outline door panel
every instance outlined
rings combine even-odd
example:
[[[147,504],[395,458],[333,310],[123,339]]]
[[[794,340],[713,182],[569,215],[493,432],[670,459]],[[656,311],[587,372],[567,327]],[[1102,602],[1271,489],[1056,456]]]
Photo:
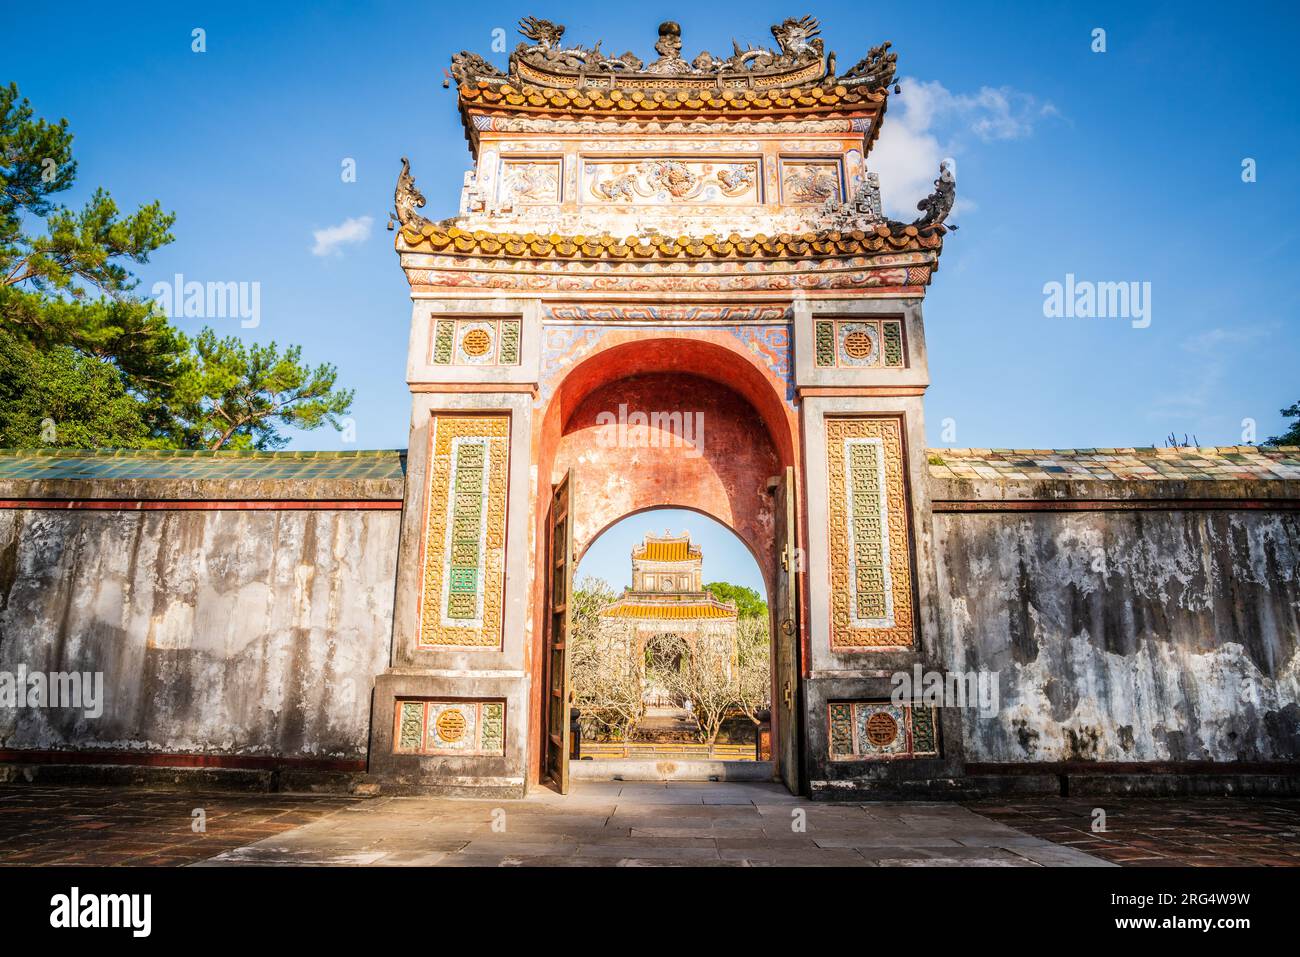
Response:
[[[546,605],[546,676],[544,686],[544,736],[543,773],[562,795],[568,791],[570,742],[568,641],[571,615],[573,546],[570,506],[572,499],[571,473],[566,473],[564,479],[554,487],[548,522]]]
[[[786,467],[777,481],[775,489],[775,535],[777,554],[777,581],[774,607],[775,653],[773,664],[775,693],[773,711],[777,719],[777,755],[781,778],[792,793],[799,793],[799,633],[799,554],[797,546],[796,497],[793,467]]]

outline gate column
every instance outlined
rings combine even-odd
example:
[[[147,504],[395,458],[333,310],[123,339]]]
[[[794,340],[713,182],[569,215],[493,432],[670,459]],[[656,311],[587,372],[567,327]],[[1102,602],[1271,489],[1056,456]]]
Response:
[[[946,671],[947,652],[934,605],[936,598],[922,396],[929,383],[920,299],[903,298],[797,301],[795,305],[795,369],[804,444],[804,488],[807,505],[806,579],[809,647],[804,669],[805,769],[813,796],[839,796],[859,790],[884,793],[951,788],[961,773],[960,712],[927,704],[910,684],[896,696],[894,675]]]
[[[413,399],[395,606],[391,667],[377,677],[373,703],[370,772],[387,787],[521,797],[525,786],[529,714],[528,637],[531,633],[530,566],[531,439],[539,359],[538,309],[535,300],[416,300],[407,372]]]

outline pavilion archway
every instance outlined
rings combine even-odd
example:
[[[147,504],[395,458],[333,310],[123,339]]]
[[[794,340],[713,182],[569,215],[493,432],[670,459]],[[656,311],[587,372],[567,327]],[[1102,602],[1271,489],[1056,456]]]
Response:
[[[581,555],[600,533],[628,515],[659,508],[685,508],[709,516],[735,533],[756,559],[769,597],[779,578],[777,548],[783,515],[773,484],[795,464],[795,422],[784,383],[763,360],[730,334],[696,331],[650,336],[641,331],[608,335],[608,342],[573,365],[553,389],[540,420],[536,514],[536,568],[545,572],[534,580],[533,727],[543,734],[543,699],[546,686],[549,570],[553,564],[547,525],[553,486],[568,477],[573,557]],[[541,747],[532,771],[541,777]],[[797,530],[786,529],[783,534],[797,537]],[[773,636],[781,622],[773,620]]]

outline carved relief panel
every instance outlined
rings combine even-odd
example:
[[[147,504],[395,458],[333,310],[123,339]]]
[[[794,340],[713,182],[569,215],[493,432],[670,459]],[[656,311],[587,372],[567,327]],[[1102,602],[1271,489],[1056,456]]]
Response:
[[[500,755],[504,752],[505,702],[497,700],[473,701],[456,700],[398,699],[396,710],[396,725],[393,739],[395,753],[462,755]]]
[[[439,318],[433,323],[430,347],[430,364],[444,366],[468,366],[519,365],[521,354],[522,320],[513,318],[499,319],[471,319]]]
[[[676,159],[672,158],[635,160],[621,159],[588,159],[583,162],[581,202],[592,204],[669,205],[684,203],[738,205],[760,203],[761,161],[757,158],[719,159]]]
[[[844,193],[842,165],[839,160],[790,158],[781,158],[780,166],[781,201],[783,205],[812,205],[819,206],[830,200],[837,202],[842,201]]]
[[[831,761],[885,760],[899,758],[934,757],[939,755],[938,725],[933,707],[921,704],[897,704],[892,702],[845,701],[829,703],[827,713]]]
[[[545,159],[507,159],[502,162],[498,201],[502,205],[539,205],[560,203],[562,199],[562,160],[558,158]]]
[[[902,319],[816,319],[814,326],[814,362],[818,368],[902,368],[906,366]]]

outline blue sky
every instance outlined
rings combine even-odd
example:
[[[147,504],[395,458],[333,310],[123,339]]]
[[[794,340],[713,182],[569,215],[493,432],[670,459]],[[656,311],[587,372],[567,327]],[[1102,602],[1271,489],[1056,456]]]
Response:
[[[617,591],[631,584],[631,549],[648,534],[662,535],[666,530],[677,536],[686,530],[702,548],[704,582],[724,581],[749,587],[764,595],[766,591],[758,565],[746,546],[724,525],[693,511],[681,509],[656,509],[630,516],[614,524],[594,540],[582,557],[576,570],[577,581],[588,575],[603,579]]]
[[[867,163],[880,171],[887,209],[909,218],[943,155],[957,160],[959,207],[925,310],[933,385],[925,400],[930,445],[1057,448],[1159,444],[1169,432],[1195,434],[1203,444],[1237,444],[1251,418],[1261,440],[1283,429],[1279,408],[1300,399],[1294,370],[1300,336],[1296,321],[1297,135],[1296,5],[945,3],[875,5],[826,1],[813,4],[480,4],[58,4],[24,8],[24,43],[9,43],[2,80],[16,79],[41,116],[69,118],[81,171],[72,203],[103,184],[125,208],[156,199],[177,213],[176,241],[139,272],[146,288],[179,272],[189,280],[260,282],[262,323],[254,330],[217,320],[219,332],[303,345],[306,359],[336,362],[342,383],[356,389],[354,445],[327,430],[296,437],[295,449],[405,447],[409,399],[403,378],[410,303],[385,224],[400,156],[409,155],[432,219],[452,214],[469,157],[451,92],[440,86],[451,52],[465,48],[489,55],[495,28],[515,44],[514,21],[529,13],[566,23],[566,40],[649,56],[661,19],[681,21],[686,53],[730,50],[730,41],[769,43],[768,26],[792,14],[814,13],[843,69],[885,38],[899,53],[903,95],[892,99],[881,142]],[[1151,324],[1140,330],[1125,320],[1044,318],[1043,286],[1069,274],[1084,280],[1150,282]],[[371,219],[369,235],[314,255],[316,230],[361,234],[364,216]],[[1241,182],[1244,158],[1257,162],[1257,182]],[[206,53],[191,52],[194,28],[206,30]],[[1091,51],[1093,29],[1106,30],[1106,53]],[[342,182],[342,163],[355,159],[357,182]]]

